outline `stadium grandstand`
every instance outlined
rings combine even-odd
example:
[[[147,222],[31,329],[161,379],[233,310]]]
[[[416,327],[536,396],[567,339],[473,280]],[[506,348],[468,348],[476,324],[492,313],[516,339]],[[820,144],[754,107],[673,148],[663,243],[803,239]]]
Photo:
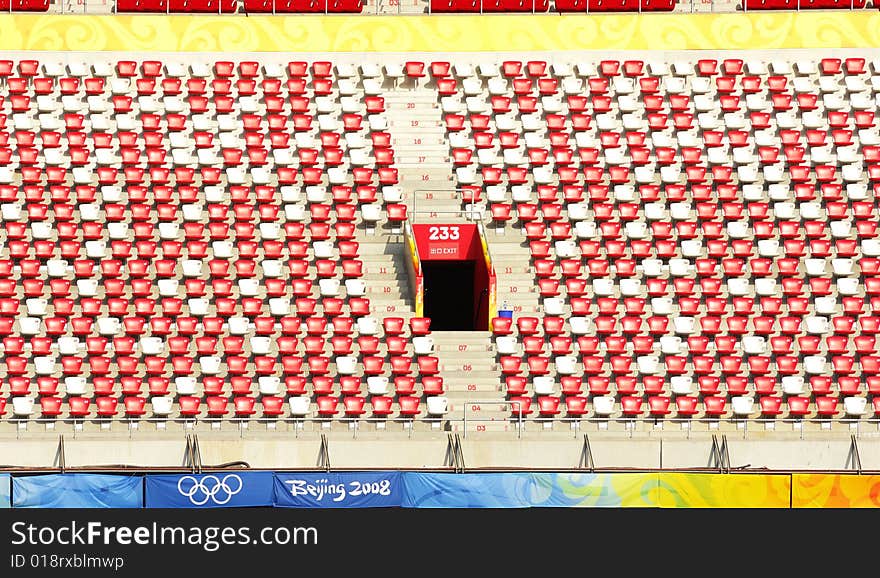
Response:
[[[256,469],[343,470],[713,471],[828,472],[880,470],[880,208],[880,57],[876,8],[865,0],[669,2],[650,0],[479,1],[119,0],[6,0],[0,50],[0,447],[12,471],[159,471],[242,463]]]

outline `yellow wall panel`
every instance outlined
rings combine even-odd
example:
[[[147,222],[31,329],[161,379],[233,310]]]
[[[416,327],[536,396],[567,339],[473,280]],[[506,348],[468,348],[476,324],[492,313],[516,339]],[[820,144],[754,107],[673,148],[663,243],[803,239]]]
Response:
[[[792,507],[797,508],[875,508],[880,507],[880,475],[849,475],[827,474],[793,474],[792,479]]]
[[[607,15],[496,15],[474,16],[446,15],[420,16],[273,16],[62,15],[0,14],[0,50],[150,51],[295,51],[318,52],[595,50],[758,49],[828,47],[880,47],[880,12],[817,11],[796,13]]]
[[[667,508],[788,508],[790,504],[791,481],[789,475],[737,474],[660,473],[659,478],[657,500],[658,506]]]

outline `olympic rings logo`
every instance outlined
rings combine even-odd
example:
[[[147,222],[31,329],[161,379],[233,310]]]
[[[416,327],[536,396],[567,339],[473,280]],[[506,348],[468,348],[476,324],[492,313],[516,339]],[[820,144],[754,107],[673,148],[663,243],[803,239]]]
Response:
[[[204,505],[210,501],[217,505],[227,504],[233,496],[241,491],[243,486],[242,478],[235,474],[229,474],[221,478],[215,475],[204,475],[201,479],[188,475],[180,478],[177,485],[179,493],[190,500],[193,505],[198,506]]]

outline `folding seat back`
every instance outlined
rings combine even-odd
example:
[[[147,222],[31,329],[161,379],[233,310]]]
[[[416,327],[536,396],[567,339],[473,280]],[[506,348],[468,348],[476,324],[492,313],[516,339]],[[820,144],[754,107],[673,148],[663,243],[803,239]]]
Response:
[[[236,417],[244,417],[252,415],[255,413],[255,405],[256,401],[255,398],[244,396],[238,396],[234,398],[234,408]]]
[[[90,410],[90,401],[88,398],[76,396],[78,397],[68,397],[69,412],[71,417],[83,417],[87,416]]]
[[[63,401],[60,397],[48,396],[40,397],[40,405],[43,416],[48,417],[56,417],[62,414],[62,409],[61,409]]]
[[[588,398],[581,396],[569,396],[565,398],[567,417],[578,418],[585,416],[588,411],[587,407],[588,403]]]
[[[420,406],[421,398],[409,395],[399,396],[398,400],[400,415],[403,417],[415,418],[420,412]]]
[[[362,415],[367,411],[364,408],[366,400],[363,396],[346,396],[343,400],[344,409],[346,417],[358,417]]]
[[[338,412],[339,399],[335,397],[326,395],[317,396],[316,402],[317,404],[318,414],[323,417],[329,417],[337,414]]]
[[[560,411],[559,407],[561,399],[553,396],[540,396],[538,399],[539,412],[541,416],[548,417],[558,415]]]
[[[370,401],[373,415],[379,417],[388,417],[393,411],[392,406],[393,400],[391,397],[378,395],[380,396],[373,396]]]

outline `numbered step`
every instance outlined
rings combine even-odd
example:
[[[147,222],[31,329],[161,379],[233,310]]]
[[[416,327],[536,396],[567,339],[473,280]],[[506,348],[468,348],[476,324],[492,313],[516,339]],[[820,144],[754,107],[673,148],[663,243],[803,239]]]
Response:
[[[454,188],[454,186],[450,184],[453,180],[451,176],[432,175],[429,173],[419,173],[417,174],[411,174],[400,177],[401,182],[406,184],[412,187],[425,186],[429,184],[437,184],[437,187]]]
[[[499,288],[499,293],[504,292],[514,295],[524,293],[533,293],[538,292],[538,288],[534,286],[510,285],[508,286],[503,286]]]
[[[441,363],[441,369],[448,371],[457,371],[465,374],[485,372],[496,369],[496,365],[493,361],[486,359],[485,355],[471,359],[467,359],[455,361],[448,363]]]
[[[430,167],[439,168],[446,166],[447,164],[444,158],[440,155],[435,154],[431,155],[429,151],[420,150],[409,153],[398,153],[395,163],[399,166],[408,166],[415,167],[420,166],[424,167],[425,165]]]
[[[404,291],[408,291],[408,284],[400,280],[398,283],[392,284],[368,284],[366,288],[366,293],[385,295],[389,295],[398,294]]]
[[[533,276],[532,269],[528,264],[520,264],[516,265],[506,264],[500,264],[496,260],[494,264],[496,275],[526,275]]]
[[[413,315],[412,306],[404,304],[399,305],[393,304],[389,304],[387,305],[371,305],[370,312],[374,315],[379,316],[383,314],[397,314],[398,316],[403,315]]]
[[[447,381],[444,381],[445,389],[450,397],[456,394],[496,394],[503,391],[503,386],[499,383],[487,381],[478,381],[462,383]]]
[[[402,273],[396,266],[374,266],[368,265],[363,268],[363,274],[373,276],[389,276],[393,278],[399,277]]]
[[[466,211],[458,209],[423,211],[418,206],[418,212],[416,222],[422,222],[429,220],[442,220],[448,222],[467,223],[479,217],[479,214],[474,214],[472,219],[470,214]]]
[[[469,420],[466,429],[467,432],[502,432],[515,431],[516,426],[504,421],[474,422]],[[465,427],[462,422],[454,421],[451,424],[451,431],[465,431]]]
[[[457,370],[455,365],[444,366],[441,362],[441,373],[444,377],[444,380],[452,383],[461,384],[485,382],[497,382],[499,378],[499,371],[493,368],[491,369],[482,368],[482,369],[473,368],[469,371],[461,371]],[[460,364],[463,366],[468,364]]]
[[[509,307],[515,314],[523,314],[536,311],[543,311],[542,304],[538,302],[536,295],[529,296],[525,294],[511,295],[499,292],[497,298],[497,302],[499,306],[506,301]]]
[[[438,120],[421,119],[410,119],[388,118],[388,127],[392,129],[415,129],[438,128],[442,128],[443,126],[442,121]]]
[[[484,343],[474,344],[458,343],[440,342],[435,339],[435,349],[440,352],[455,352],[455,357],[472,356],[477,357],[484,356],[488,352],[492,350],[492,345],[488,340]]]
[[[396,137],[392,139],[392,144],[396,150],[401,147],[413,146],[426,147],[442,147],[445,151],[448,147],[445,139],[442,135],[434,136],[435,135],[425,136],[408,135],[404,137]]]

